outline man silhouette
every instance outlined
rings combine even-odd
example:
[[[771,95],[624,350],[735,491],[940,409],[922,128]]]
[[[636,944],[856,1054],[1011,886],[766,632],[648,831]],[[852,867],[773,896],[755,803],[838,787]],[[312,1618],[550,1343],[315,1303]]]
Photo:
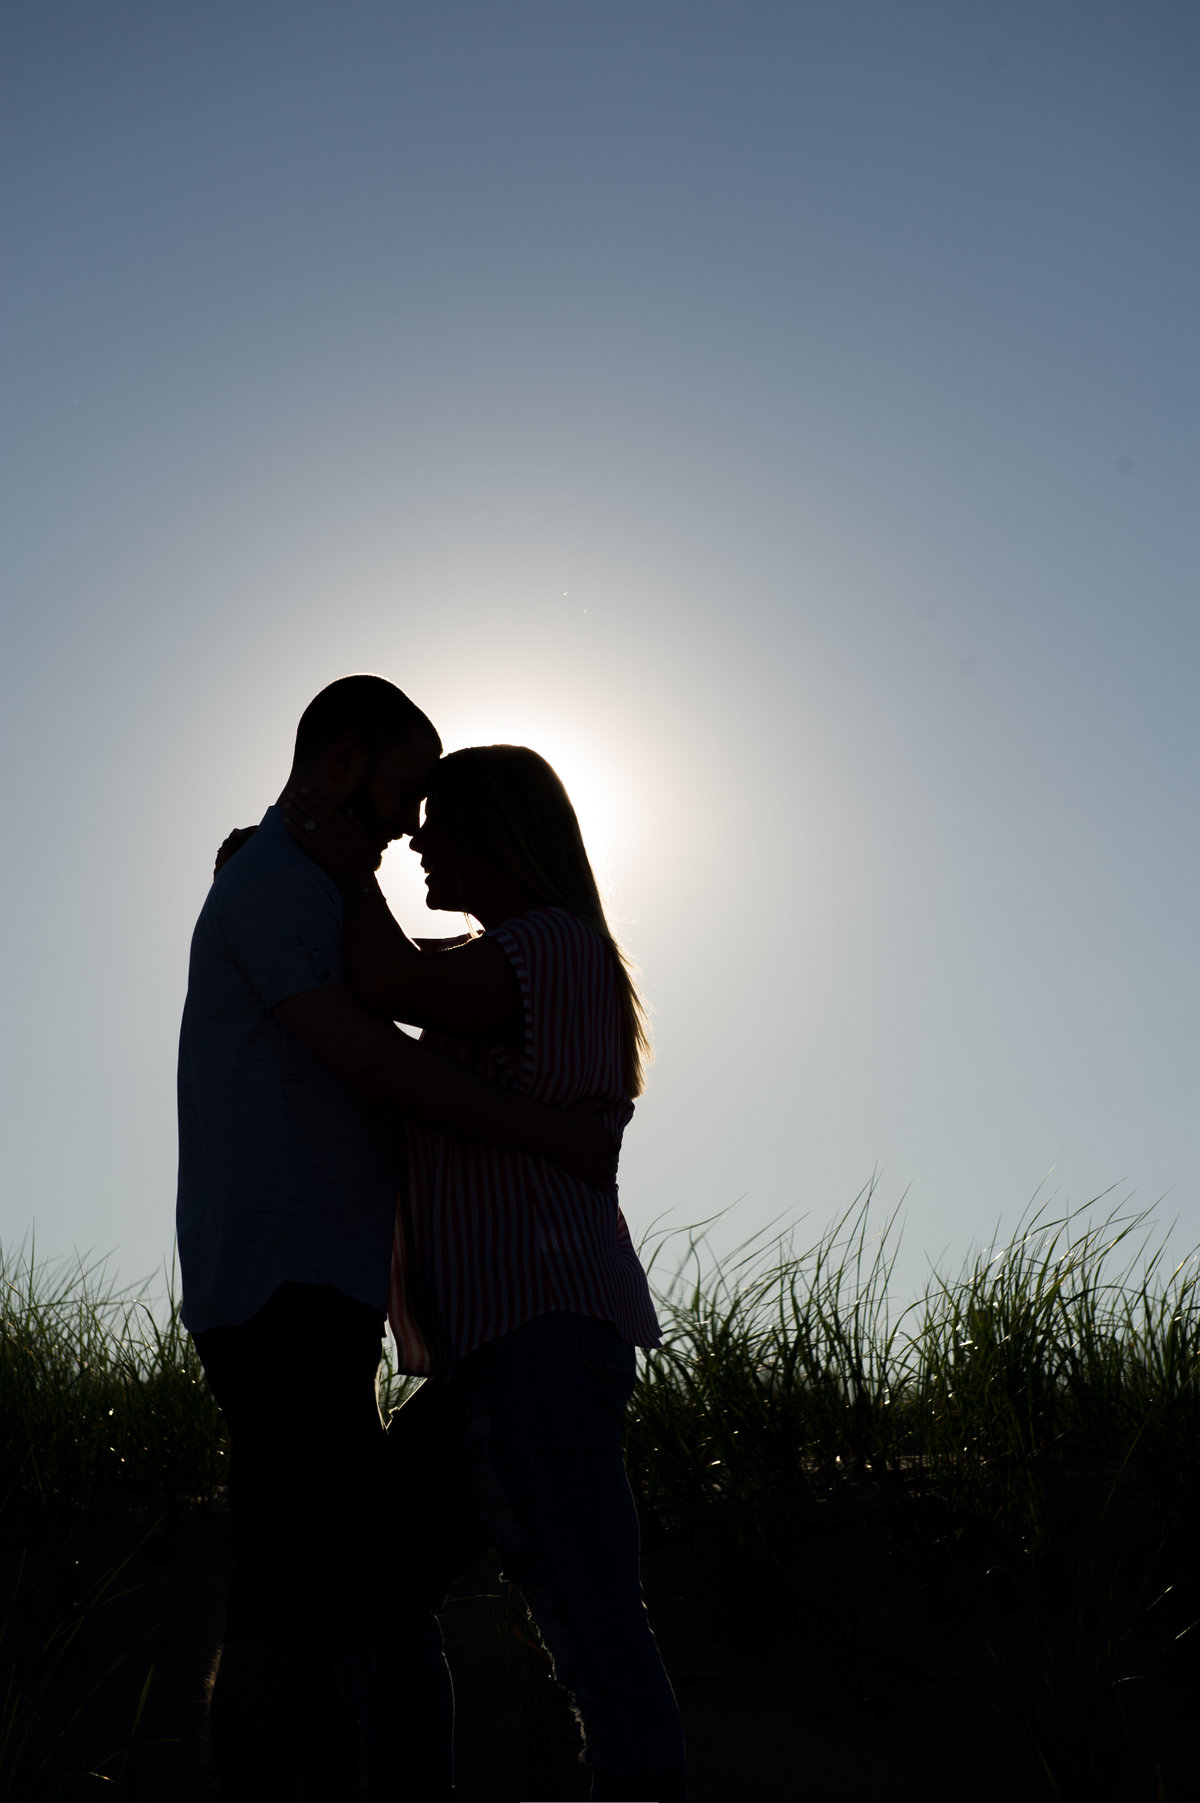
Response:
[[[221,864],[194,931],[179,1054],[180,1161],[177,1218],[184,1319],[226,1420],[231,1442],[229,1501],[234,1557],[224,1643],[209,1716],[212,1745],[226,1803],[296,1796],[299,1733],[306,1683],[319,1689],[335,1647],[348,1668],[368,1657],[378,1638],[378,1570],[386,1558],[383,1434],[376,1398],[397,1185],[392,1125],[397,1109],[461,1131],[542,1152],[592,1182],[611,1182],[611,1144],[597,1120],[566,1115],[484,1082],[457,1063],[441,1059],[362,1007],[347,984],[342,959],[342,901],[337,886],[294,844],[277,804],[238,853]],[[382,853],[389,841],[414,832],[440,740],[430,721],[400,690],[377,676],[355,674],[322,690],[300,718],[288,788],[303,786],[355,814]],[[333,1803],[337,1780],[310,1748],[305,1794]]]

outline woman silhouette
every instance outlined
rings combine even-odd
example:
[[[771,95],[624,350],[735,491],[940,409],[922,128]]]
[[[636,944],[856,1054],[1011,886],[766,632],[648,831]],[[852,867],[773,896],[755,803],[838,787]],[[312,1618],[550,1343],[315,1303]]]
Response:
[[[635,1349],[661,1343],[649,1289],[618,1204],[616,1187],[595,1189],[539,1156],[409,1123],[396,1226],[389,1312],[402,1370],[428,1379],[392,1418],[387,1432],[396,1515],[387,1562],[388,1646],[377,1678],[390,1692],[372,1755],[380,1795],[393,1795],[399,1764],[414,1797],[451,1797],[452,1694],[435,1615],[453,1579],[491,1545],[522,1592],[581,1721],[595,1799],[684,1799],[684,1748],[678,1709],[647,1620],[640,1584],[638,1526],[623,1460],[623,1415],[635,1380]],[[347,972],[366,1007],[422,1029],[426,1041],[492,1079],[564,1108],[591,1098],[617,1139],[631,1115],[649,1050],[644,1011],[628,964],[609,929],[574,811],[557,773],[533,750],[503,745],[456,751],[434,767],[423,825],[410,842],[422,860],[430,909],[463,911],[484,930],[425,950],[400,931],[374,878],[378,854],[352,819],[305,794],[285,802],[293,835],[343,889]]]

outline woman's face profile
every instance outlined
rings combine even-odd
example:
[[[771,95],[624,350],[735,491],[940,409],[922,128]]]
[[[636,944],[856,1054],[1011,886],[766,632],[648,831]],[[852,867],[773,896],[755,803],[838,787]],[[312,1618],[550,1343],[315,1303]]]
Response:
[[[426,904],[429,910],[472,913],[462,872],[445,827],[440,823],[436,803],[427,803],[423,820],[418,830],[411,835],[410,846],[420,859],[426,882]]]

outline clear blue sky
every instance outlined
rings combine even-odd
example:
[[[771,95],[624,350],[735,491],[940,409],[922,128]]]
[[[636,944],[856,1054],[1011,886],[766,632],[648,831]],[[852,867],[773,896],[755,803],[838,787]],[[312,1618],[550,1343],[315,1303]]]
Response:
[[[301,707],[332,676],[372,668],[409,689],[453,745],[511,738],[547,752],[571,785],[656,1011],[659,1063],[627,1143],[622,1195],[634,1228],[727,1210],[718,1248],[779,1216],[817,1232],[878,1169],[883,1203],[908,1195],[904,1282],[1014,1221],[1038,1184],[1076,1208],[1112,1184],[1199,1244],[1197,895],[1198,177],[1200,15],[1188,0],[821,0],[551,0],[14,4],[5,7],[3,713],[4,1132],[0,1138],[0,1239],[112,1251],[125,1277],[151,1274],[170,1253],[174,1181],[173,1065],[189,938],[218,840],[275,797]],[[422,914],[398,848],[386,878],[409,925]]]

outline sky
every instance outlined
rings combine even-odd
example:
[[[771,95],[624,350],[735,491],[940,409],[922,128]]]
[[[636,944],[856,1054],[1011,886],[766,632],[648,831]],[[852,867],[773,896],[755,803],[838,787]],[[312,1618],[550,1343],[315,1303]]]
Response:
[[[283,785],[297,716],[319,687],[353,669],[385,673],[432,715],[447,746],[513,740],[550,756],[572,792],[616,921],[653,1004],[658,1059],[622,1156],[622,1201],[636,1237],[709,1219],[714,1257],[765,1231],[814,1241],[874,1180],[878,1221],[900,1209],[902,1288],[1013,1229],[1035,1194],[1052,1210],[1150,1209],[1181,1254],[1198,1245],[1197,651],[1199,12],[1186,0],[273,0],[9,0],[2,13],[3,505],[0,636],[4,1127],[0,1139],[0,1245],[103,1255],[124,1282],[160,1277],[173,1245],[175,1052],[191,931],[224,833],[258,818]],[[384,884],[409,929],[434,928],[402,845],[385,859]]]

